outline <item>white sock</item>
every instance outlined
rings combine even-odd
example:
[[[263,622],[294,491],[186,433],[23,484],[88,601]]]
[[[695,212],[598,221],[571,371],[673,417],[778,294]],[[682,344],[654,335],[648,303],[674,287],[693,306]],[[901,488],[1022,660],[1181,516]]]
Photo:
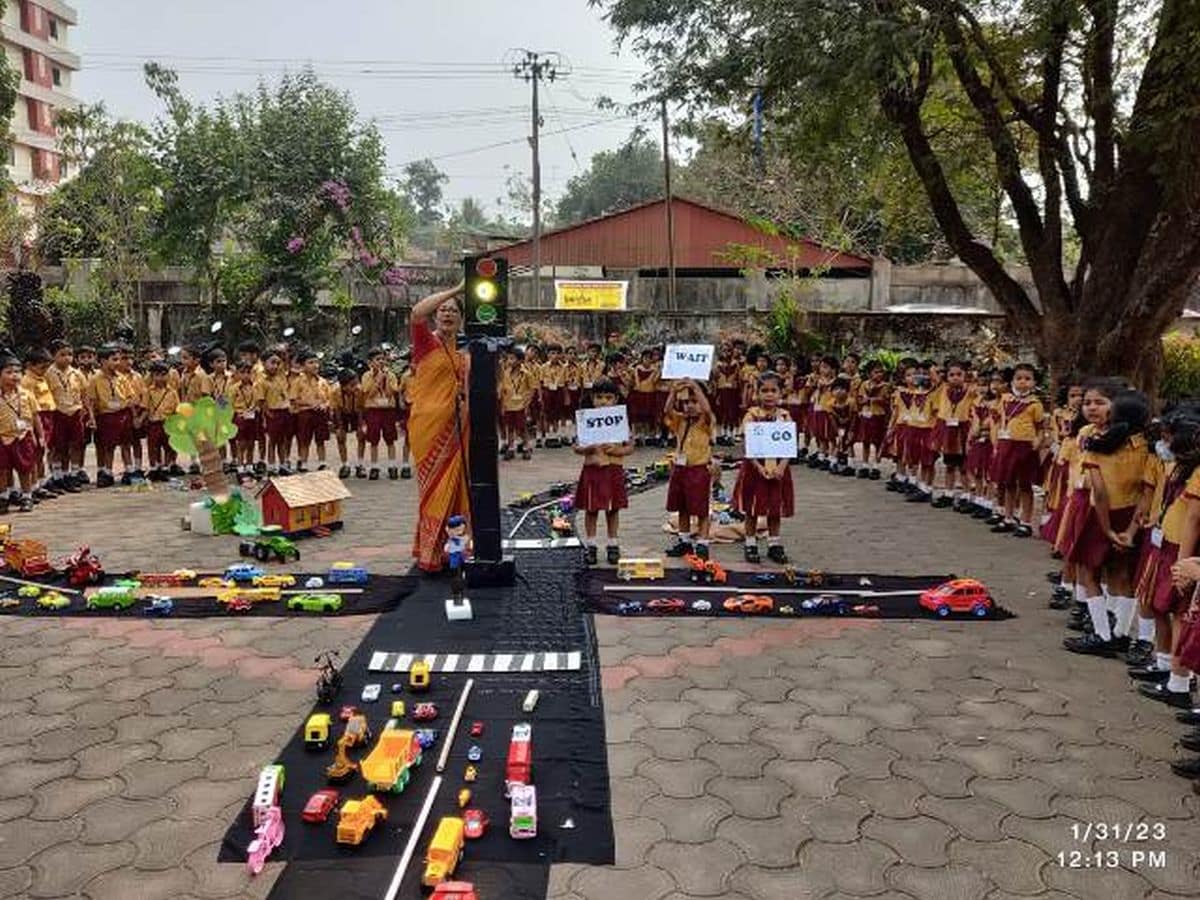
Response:
[[[769,547],[778,546],[781,540],[779,536],[768,536],[767,543]]]
[[[1086,600],[1095,635],[1105,641],[1109,641],[1113,638],[1108,618],[1105,598],[1101,596],[1091,597]]]
[[[1169,671],[1171,667],[1170,662],[1171,657],[1169,653],[1156,652],[1154,655],[1154,668],[1160,671]]]
[[[606,541],[606,547],[614,547],[618,546],[619,541],[616,537],[609,536]]]
[[[1082,584],[1076,584],[1074,590],[1076,602],[1086,604],[1088,599],[1086,590]]]
[[[1114,602],[1116,609],[1116,622],[1114,630],[1114,634],[1119,637],[1129,636],[1136,610],[1136,599],[1128,596],[1119,596],[1114,598]]]
[[[1153,641],[1156,630],[1156,621],[1153,617],[1149,618],[1138,616],[1138,639],[1141,641]]]
[[[1167,682],[1166,689],[1167,691],[1179,693],[1190,693],[1190,674],[1177,675],[1173,671]]]
[[[594,537],[585,537],[584,542],[585,546],[590,547],[597,547],[597,539]]]
[[[388,458],[387,463],[387,468],[396,468],[396,462],[394,458]]]

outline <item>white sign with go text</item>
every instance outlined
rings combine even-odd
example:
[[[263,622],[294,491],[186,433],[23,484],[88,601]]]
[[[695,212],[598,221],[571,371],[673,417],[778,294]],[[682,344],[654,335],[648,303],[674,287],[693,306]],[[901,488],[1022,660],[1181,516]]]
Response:
[[[610,443],[622,443],[628,440],[630,435],[628,415],[626,405],[616,406],[576,410],[576,426],[579,445],[584,447]]]
[[[710,375],[715,349],[714,345],[679,344],[665,346],[661,378],[669,380],[689,378],[699,381],[706,381]]]
[[[790,459],[796,457],[798,450],[796,426],[795,421],[774,421],[772,422],[752,422],[746,424],[745,437],[745,457],[757,459]]]

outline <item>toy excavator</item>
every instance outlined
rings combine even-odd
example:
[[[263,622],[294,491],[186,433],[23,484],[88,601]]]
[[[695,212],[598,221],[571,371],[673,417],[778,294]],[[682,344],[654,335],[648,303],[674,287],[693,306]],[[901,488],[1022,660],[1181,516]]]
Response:
[[[352,777],[359,769],[358,763],[349,758],[347,751],[354,743],[354,739],[348,734],[343,734],[341,738],[337,741],[334,760],[326,769],[327,779],[332,783],[342,783]]]

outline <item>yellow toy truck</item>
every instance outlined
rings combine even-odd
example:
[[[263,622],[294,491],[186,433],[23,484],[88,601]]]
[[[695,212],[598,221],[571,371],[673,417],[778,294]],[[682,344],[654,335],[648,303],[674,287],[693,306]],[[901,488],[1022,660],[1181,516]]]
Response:
[[[328,745],[330,735],[331,717],[328,713],[315,713],[307,719],[304,731],[304,741],[307,749],[324,750]]]
[[[360,845],[377,823],[386,821],[388,812],[372,795],[363,798],[347,800],[340,809],[336,832],[336,843],[355,846]]]
[[[454,817],[442,817],[427,851],[422,883],[426,887],[435,887],[451,876],[462,856],[464,841],[464,822],[462,818]]]
[[[411,691],[418,692],[428,691],[430,684],[430,668],[428,663],[424,660],[415,660],[411,665],[409,671],[409,685]]]
[[[658,558],[623,558],[618,561],[617,574],[618,578],[625,581],[636,580],[658,580],[664,578],[665,574],[662,560]]]
[[[381,733],[375,746],[367,756],[361,760],[360,770],[369,790],[399,793],[405,789],[411,777],[411,770],[422,762],[422,749],[415,732],[397,727],[391,720]]]

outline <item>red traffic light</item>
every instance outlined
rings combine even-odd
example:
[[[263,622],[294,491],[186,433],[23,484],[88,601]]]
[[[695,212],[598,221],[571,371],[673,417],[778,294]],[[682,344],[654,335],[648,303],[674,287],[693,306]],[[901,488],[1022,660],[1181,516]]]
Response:
[[[477,275],[487,278],[491,278],[495,276],[497,272],[497,265],[494,259],[488,258],[481,258],[476,263],[475,268]]]

